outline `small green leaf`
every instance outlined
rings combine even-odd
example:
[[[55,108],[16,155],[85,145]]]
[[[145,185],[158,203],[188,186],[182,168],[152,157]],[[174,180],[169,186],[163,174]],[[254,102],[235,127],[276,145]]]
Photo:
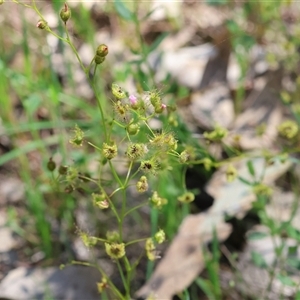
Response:
[[[248,240],[259,240],[264,238],[268,236],[268,234],[263,232],[261,232],[255,231],[257,232],[252,232],[248,234]]]
[[[160,8],[158,5],[157,7],[156,7],[148,12],[144,17],[141,18],[143,19],[139,20],[142,22],[147,20],[154,12]]]
[[[297,255],[298,246],[296,245],[292,246],[289,246],[288,249],[288,255]]]
[[[291,257],[287,259],[287,265],[298,270],[300,270],[300,259],[296,257]]]
[[[42,102],[42,100],[40,96],[36,94],[31,94],[28,98],[23,101],[25,102],[23,102],[27,112],[32,116],[37,110],[40,106]]]
[[[168,32],[163,32],[165,33],[160,34],[156,39],[151,45],[149,49],[149,52],[151,52],[155,50],[161,43],[169,34]]]
[[[134,16],[133,14],[121,0],[115,0],[114,3],[115,8],[118,14],[124,19],[128,21],[132,21],[134,20]]]
[[[288,276],[280,274],[278,274],[277,277],[281,283],[287,286],[292,286],[290,287],[296,286],[296,283]]]
[[[266,268],[267,266],[267,264],[263,256],[259,253],[255,251],[252,251],[251,253],[251,257],[254,264],[258,267],[262,268]]]
[[[227,27],[230,32],[235,33],[240,32],[240,28],[237,23],[233,20],[229,20],[226,22],[227,26]]]
[[[247,180],[242,177],[238,176],[238,178],[239,180],[247,185],[252,186],[253,184]]]
[[[255,177],[255,170],[253,164],[251,160],[249,160],[248,162],[247,160],[247,165],[249,173],[254,177]]]
[[[219,6],[227,4],[228,1],[226,0],[207,0],[205,1],[208,5],[215,6]]]
[[[213,292],[213,288],[211,284],[208,280],[205,280],[201,278],[197,278],[195,281],[196,283],[202,290],[209,299],[215,299],[215,296]]]
[[[287,231],[288,236],[298,241],[300,241],[300,231],[295,228],[294,227],[290,225],[290,227],[289,225],[286,229],[286,233]]]

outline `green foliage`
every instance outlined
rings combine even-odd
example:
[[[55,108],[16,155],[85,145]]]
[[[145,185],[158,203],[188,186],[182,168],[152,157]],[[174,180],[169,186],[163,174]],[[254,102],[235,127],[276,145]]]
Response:
[[[203,253],[205,265],[208,273],[208,279],[197,278],[195,282],[210,299],[222,300],[222,293],[220,280],[219,276],[220,266],[220,258],[221,254],[220,253],[219,244],[217,236],[215,229],[213,232],[212,249],[211,254],[207,249],[203,249]]]
[[[155,81],[155,73],[149,62],[149,55],[159,47],[169,33],[163,32],[147,45],[141,31],[141,22],[146,21],[154,11],[148,11],[140,18],[138,1],[130,3],[119,0],[113,2],[114,11],[123,21],[134,27],[136,43],[128,43],[129,50],[138,57],[108,70],[106,58],[109,53],[109,45],[96,45],[95,39],[96,31],[92,22],[90,11],[82,5],[72,11],[72,18],[66,3],[58,30],[52,30],[34,0],[26,4],[16,0],[12,1],[36,12],[38,30],[41,35],[41,46],[46,33],[58,38],[63,54],[68,46],[72,51],[94,93],[93,101],[78,98],[71,68],[73,63],[66,59],[62,63],[67,75],[66,84],[72,87],[69,95],[65,94],[52,66],[48,54],[31,52],[29,36],[37,33],[24,22],[23,40],[20,44],[24,54],[24,70],[12,70],[8,64],[17,47],[5,52],[1,44],[0,74],[1,120],[5,128],[5,133],[11,140],[13,146],[11,150],[0,157],[0,166],[18,158],[20,166],[20,176],[26,187],[26,206],[29,215],[21,218],[34,233],[29,236],[17,220],[19,216],[16,210],[9,208],[9,226],[33,246],[39,246],[47,258],[53,258],[56,254],[53,244],[53,235],[50,220],[57,220],[60,227],[59,241],[67,247],[70,243],[69,231],[73,231],[74,214],[79,198],[83,193],[95,215],[103,212],[109,221],[98,232],[91,234],[78,228],[78,234],[87,248],[100,248],[113,260],[118,270],[123,287],[116,286],[99,265],[95,265],[103,276],[97,287],[104,298],[130,299],[133,295],[132,287],[136,270],[143,257],[128,256],[130,245],[144,244],[143,256],[147,259],[147,279],[152,274],[154,262],[158,257],[157,246],[167,238],[170,242],[176,234],[180,223],[192,210],[191,204],[200,190],[187,190],[185,179],[188,168],[198,168],[209,177],[216,168],[225,164],[229,165],[225,175],[229,184],[237,179],[256,195],[257,201],[253,203],[253,210],[257,215],[261,224],[266,226],[268,233],[254,232],[248,236],[248,240],[262,239],[269,234],[273,241],[284,235],[300,242],[300,232],[292,224],[293,216],[285,224],[273,219],[266,211],[266,206],[272,194],[272,189],[263,182],[250,159],[247,163],[249,177],[243,179],[233,165],[235,161],[248,156],[237,148],[224,144],[229,131],[217,125],[213,131],[203,133],[206,143],[220,146],[227,157],[219,161],[210,154],[208,149],[198,143],[176,112],[176,99],[187,96],[189,92],[186,88],[180,87],[167,76],[164,80],[162,90]],[[282,26],[279,11],[285,5],[283,1],[247,2],[241,4],[242,18],[234,16],[226,23],[231,36],[231,44],[242,71],[236,99],[236,111],[239,112],[245,95],[244,82],[249,65],[249,54],[254,45],[264,37],[272,25],[282,34],[288,34]],[[286,160],[287,153],[299,152],[300,96],[300,81],[298,76],[295,90],[291,93],[284,90],[281,95],[283,102],[295,116],[295,120],[284,121],[277,129],[282,139],[278,144],[281,153],[271,158],[265,155],[266,165],[274,159]],[[209,279],[197,278],[195,282],[210,299],[222,299],[223,295],[219,276],[221,252],[215,230],[210,250],[204,249],[204,259]],[[131,216],[139,225],[144,223],[141,207],[148,207],[150,227],[145,236],[126,237],[126,219]],[[89,65],[85,65],[76,48],[76,40],[70,37],[69,21],[73,21],[76,34],[94,47],[95,51]],[[292,256],[297,249],[289,248],[290,257],[284,257],[284,244],[274,242],[276,257],[275,267],[284,258],[290,267],[300,270],[300,260]],[[274,273],[261,254],[255,251],[250,254],[254,264],[269,271],[273,281]],[[41,152],[41,166],[38,174],[32,173],[32,164],[27,155],[34,151]],[[10,94],[11,89],[20,102],[24,116],[22,120],[16,120]],[[286,286],[296,286],[295,282],[283,269],[276,278]],[[137,91],[133,96],[121,86],[128,79],[128,75],[132,75]],[[287,55],[279,62],[292,67],[298,55]],[[44,62],[36,75],[32,68],[35,54]],[[128,193],[133,187],[143,200],[139,203],[132,202]],[[286,48],[300,46],[300,39],[293,35]],[[229,0],[207,1],[211,5],[233,5]],[[37,115],[44,107],[50,115],[45,120],[38,119]],[[53,129],[53,134],[42,139],[39,134],[45,129]],[[60,2],[54,1],[53,6],[59,17],[62,8]],[[153,129],[151,123],[154,119],[162,124],[159,130]],[[28,143],[19,146],[19,140],[25,136]],[[192,299],[186,289],[182,299]],[[255,28],[253,32],[247,30],[247,24]],[[93,172],[88,168],[92,164],[97,166]],[[125,172],[118,168],[123,164],[127,167]],[[165,103],[169,95],[174,100]],[[76,264],[93,265],[88,263],[72,262]],[[55,155],[61,158],[55,163]],[[300,299],[299,292],[295,299]],[[293,215],[297,208],[295,204]]]
[[[115,0],[114,3],[115,8],[118,14],[125,20],[130,21],[134,21],[134,14],[129,10],[124,2],[125,1],[119,0]]]
[[[251,253],[251,257],[254,264],[258,267],[262,268],[266,268],[267,266],[267,264],[263,256],[259,253],[255,251],[252,251]]]

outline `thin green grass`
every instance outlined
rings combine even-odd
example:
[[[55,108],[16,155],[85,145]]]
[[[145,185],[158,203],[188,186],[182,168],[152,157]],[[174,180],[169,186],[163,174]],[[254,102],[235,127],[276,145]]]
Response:
[[[107,11],[120,17],[124,25],[134,26],[136,38],[136,48],[130,50],[135,54],[140,54],[140,58],[133,61],[126,62],[117,68],[97,67],[92,79],[88,74],[87,80],[94,90],[96,99],[83,99],[76,96],[76,83],[73,77],[74,63],[67,56],[68,46],[74,47],[73,43],[65,43],[69,39],[59,38],[59,48],[64,58],[63,63],[66,73],[64,83],[73,94],[66,95],[51,62],[50,54],[44,55],[38,52],[38,58],[31,44],[32,35],[38,39],[38,44],[43,45],[45,31],[38,37],[33,26],[26,23],[23,9],[19,17],[22,23],[22,39],[17,47],[11,44],[7,50],[5,44],[0,45],[0,50],[4,54],[0,61],[1,133],[10,139],[11,150],[0,157],[0,166],[17,159],[19,166],[19,175],[25,186],[25,199],[28,217],[34,220],[37,243],[48,259],[58,254],[52,241],[58,242],[53,235],[51,220],[56,219],[60,225],[59,241],[64,243],[68,247],[71,239],[68,235],[74,221],[74,211],[77,207],[76,196],[67,195],[62,193],[66,183],[70,183],[66,188],[76,190],[76,180],[68,182],[68,178],[60,182],[60,176],[46,170],[47,161],[55,154],[61,154],[61,164],[72,164],[80,168],[97,157],[97,163],[106,163],[102,156],[103,140],[108,144],[114,139],[124,141],[129,135],[125,136],[126,125],[118,127],[113,125],[119,124],[114,112],[106,116],[118,99],[111,100],[107,95],[106,77],[125,82],[129,73],[137,83],[137,88],[162,96],[155,88],[155,74],[148,61],[148,57],[170,33],[162,33],[149,46],[145,43],[141,30],[142,22],[146,21],[153,12],[146,12],[140,20],[140,5],[138,1],[127,6],[126,2],[118,0],[106,6]],[[151,183],[153,189],[163,198],[168,199],[168,203],[161,209],[150,207],[150,221],[151,238],[163,227],[170,242],[174,237],[182,220],[190,213],[191,207],[188,203],[179,204],[178,197],[187,191],[184,177],[189,164],[178,164],[178,154],[189,146],[194,148],[196,155],[190,165],[198,165],[210,176],[212,169],[230,160],[244,157],[240,150],[223,147],[228,157],[225,162],[215,162],[205,147],[200,146],[174,111],[172,124],[176,124],[173,134],[178,141],[178,149],[173,149],[172,155],[164,169]],[[134,211],[126,208],[128,204],[125,191],[134,172],[132,164],[128,164],[128,176],[124,179],[110,160],[105,166],[111,169],[112,177],[106,182],[111,183],[113,198],[109,200],[118,228],[119,242],[123,242],[123,230],[125,213]],[[240,113],[246,92],[243,85],[249,64],[248,52],[256,42],[256,37],[244,32],[236,21],[227,23],[233,37],[232,45],[242,72],[239,85],[236,92],[236,111]],[[210,299],[221,299],[223,295],[219,279],[220,263],[220,253],[218,240],[214,231],[211,253],[205,249],[204,256],[209,279],[197,278],[196,283]],[[98,33],[91,17],[91,12],[81,4],[75,8],[72,16],[73,26],[70,30],[71,36],[75,31],[77,35],[75,42],[86,43],[96,49],[95,35]],[[269,218],[264,209],[268,198],[259,194],[256,206],[261,222],[270,229],[270,235],[274,238],[285,231],[292,237],[300,240],[298,231],[290,225],[294,216],[285,224],[277,224],[275,220]],[[262,13],[265,28],[274,21],[279,21],[277,11],[282,3],[246,3],[243,7],[245,20],[256,8]],[[126,294],[122,295],[110,281],[116,295],[123,299],[129,299],[131,294],[130,287],[133,275],[140,258],[133,265],[126,256],[117,264]],[[67,144],[75,124],[84,131],[84,135],[89,138],[89,149],[68,150]],[[167,86],[165,93],[176,99],[188,94],[187,90],[179,87],[166,76],[165,81]],[[146,144],[156,133],[147,125],[139,131],[138,142]],[[107,183],[101,182],[104,166],[100,165],[96,179],[87,177],[102,193]],[[11,64],[19,49],[22,49],[22,68],[12,69]],[[42,162],[40,168],[32,169],[31,155],[36,155]],[[69,34],[61,21],[55,33],[61,37]],[[180,299],[193,299],[197,292],[190,293],[186,288]],[[146,273],[147,279],[151,276],[155,264],[149,260]],[[51,4],[58,16],[62,3],[55,1]],[[139,223],[144,221],[136,209],[132,218]],[[45,138],[41,139],[41,131],[51,129],[53,133]],[[17,233],[24,236],[23,228],[11,222]],[[278,261],[283,257],[283,245],[277,247]],[[39,113],[44,108],[47,112],[46,120],[40,120]],[[162,116],[160,120],[165,126],[171,119]],[[55,197],[57,201],[63,201],[58,209],[54,208]],[[119,198],[121,203],[119,215],[115,203]],[[300,114],[294,109],[295,118],[299,125]],[[17,219],[16,210],[10,210],[10,216]],[[252,166],[248,165],[249,171],[254,177],[255,171]],[[53,192],[47,198],[51,185],[53,179]],[[84,236],[90,243],[96,237]],[[98,267],[104,279],[108,279],[102,269]],[[18,116],[16,116],[16,103],[20,106]],[[299,190],[295,189],[295,199],[299,197]],[[203,159],[209,160],[209,166],[204,164]],[[101,237],[97,240],[108,242],[106,238]],[[281,280],[288,282],[287,278],[282,275]],[[295,200],[294,215],[298,206]],[[94,190],[87,186],[85,192]],[[272,280],[266,292],[270,292]],[[75,48],[74,61],[78,55]],[[173,109],[174,100],[168,108]],[[222,145],[220,140],[208,142],[216,142]],[[98,105],[100,111],[94,109]],[[85,68],[80,60],[79,64]],[[253,182],[253,186],[260,182]],[[289,143],[285,150],[289,149]],[[38,68],[39,62],[42,67]],[[295,145],[296,150],[300,147]]]

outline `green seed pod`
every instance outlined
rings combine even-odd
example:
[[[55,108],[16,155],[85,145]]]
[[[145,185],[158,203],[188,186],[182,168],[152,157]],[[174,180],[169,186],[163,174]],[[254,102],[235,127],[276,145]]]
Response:
[[[74,132],[74,136],[68,141],[74,146],[79,147],[83,145],[84,137],[84,132],[79,128],[77,124],[75,126]]]
[[[68,167],[66,166],[61,165],[58,170],[59,174],[62,175],[66,175],[68,170]]]
[[[154,106],[155,113],[158,114],[162,113],[164,108],[159,102],[158,104]]]
[[[94,60],[97,65],[103,63],[105,59],[105,57],[103,56],[96,55],[94,59]]]
[[[182,164],[187,162],[188,161],[190,156],[187,150],[185,150],[181,152],[179,156],[179,160],[181,164],[182,162]]]
[[[60,17],[62,21],[66,24],[66,22],[70,19],[71,15],[71,12],[67,4],[65,2],[64,6],[65,7],[61,9],[60,13]]]
[[[97,207],[98,207],[103,210],[109,208],[109,204],[108,200],[105,199],[105,200],[100,201],[96,203]]]
[[[69,194],[73,192],[75,190],[74,186],[70,185],[68,185],[67,187],[66,185],[65,192]]]
[[[36,26],[37,27],[40,29],[44,29],[48,27],[48,25],[46,21],[41,19],[42,20],[39,20]]]
[[[103,193],[99,194],[93,193],[92,196],[94,205],[100,208],[101,209],[105,209],[109,208],[109,201],[107,200],[107,196]]]
[[[51,159],[53,158],[50,158],[47,164],[47,166],[48,170],[52,172],[53,171],[54,171],[56,167],[56,163]]]
[[[129,135],[136,135],[139,131],[140,127],[139,125],[135,123],[133,123],[129,124],[126,128],[126,129]]]
[[[118,232],[116,231],[107,231],[106,236],[108,241],[111,242],[116,242],[120,240],[120,236]]]
[[[160,107],[162,102],[161,101],[160,93],[156,90],[154,90],[149,93],[149,97],[150,103],[151,103],[153,107],[158,107],[156,108]]]
[[[102,44],[98,46],[96,51],[96,55],[99,56],[103,57],[107,56],[108,52],[108,47],[104,44]]]

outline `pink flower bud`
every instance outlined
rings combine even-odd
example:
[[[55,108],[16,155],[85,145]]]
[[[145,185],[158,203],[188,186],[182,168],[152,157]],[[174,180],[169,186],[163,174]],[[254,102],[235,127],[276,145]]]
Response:
[[[132,105],[136,105],[137,103],[137,99],[134,95],[130,95],[129,98],[131,106]]]
[[[161,104],[162,109],[165,109],[167,107],[166,104]]]

